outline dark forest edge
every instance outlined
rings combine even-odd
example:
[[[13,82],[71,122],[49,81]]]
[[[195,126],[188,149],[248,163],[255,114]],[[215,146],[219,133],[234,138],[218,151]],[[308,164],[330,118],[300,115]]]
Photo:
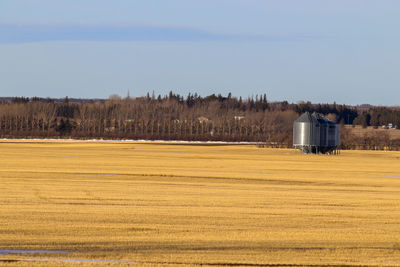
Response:
[[[0,98],[0,138],[62,138],[85,139],[177,140],[194,141],[259,142],[271,147],[292,148],[292,131],[293,121],[305,111],[317,112],[342,125],[360,125],[364,127],[372,126],[376,128],[384,126],[394,129],[400,128],[400,108],[364,105],[360,106],[351,106],[334,104],[314,104],[307,102],[292,104],[286,101],[278,102],[268,102],[266,94],[244,99],[232,96],[230,93],[226,96],[212,94],[203,98],[197,94],[190,94],[185,97],[171,92],[165,96],[149,94],[143,97],[123,98],[113,94],[109,99],[61,99],[16,97]],[[400,139],[389,138],[387,134],[368,133],[362,136],[355,136],[349,127],[341,127],[341,149],[357,149],[400,150]]]

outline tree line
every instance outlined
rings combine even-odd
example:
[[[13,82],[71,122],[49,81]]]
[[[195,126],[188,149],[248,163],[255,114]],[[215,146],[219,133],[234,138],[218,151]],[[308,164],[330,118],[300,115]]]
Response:
[[[241,141],[258,142],[277,147],[292,147],[292,129],[293,121],[305,111],[321,113],[333,121],[343,124],[359,124],[365,127],[391,124],[400,126],[400,110],[388,107],[374,107],[364,108],[333,104],[313,104],[309,102],[304,102],[295,104],[286,102],[268,102],[266,94],[245,98],[232,96],[229,92],[227,96],[213,94],[203,97],[195,93],[184,96],[171,92],[163,96],[154,94],[134,98],[128,97],[124,98],[114,95],[106,100],[79,100],[66,98],[62,100],[35,97],[31,98],[19,97],[4,99],[0,102],[0,138],[69,138],[90,139],[94,138],[115,139],[174,140],[203,141]],[[365,138],[356,138],[342,127],[342,149],[400,149],[400,140],[392,140],[388,137],[374,136],[365,136]]]

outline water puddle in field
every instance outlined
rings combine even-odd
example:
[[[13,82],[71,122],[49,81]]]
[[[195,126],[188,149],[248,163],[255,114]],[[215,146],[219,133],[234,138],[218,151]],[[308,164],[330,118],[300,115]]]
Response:
[[[384,177],[393,178],[400,178],[400,176],[386,176]]]
[[[51,253],[55,254],[60,253],[69,253],[65,251],[49,250],[8,250],[0,249],[0,255],[13,254],[26,254],[43,253]]]

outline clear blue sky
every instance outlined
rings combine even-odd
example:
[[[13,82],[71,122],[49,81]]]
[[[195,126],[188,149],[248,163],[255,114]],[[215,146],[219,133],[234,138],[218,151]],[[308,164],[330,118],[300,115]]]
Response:
[[[247,96],[266,93],[270,100],[307,101],[328,103],[400,105],[400,0],[337,0],[333,1],[309,0],[159,0],[0,0],[0,96],[21,96],[105,98],[113,94],[137,96],[153,91],[157,94],[166,94],[171,90],[187,96],[190,91],[205,95],[217,93]]]

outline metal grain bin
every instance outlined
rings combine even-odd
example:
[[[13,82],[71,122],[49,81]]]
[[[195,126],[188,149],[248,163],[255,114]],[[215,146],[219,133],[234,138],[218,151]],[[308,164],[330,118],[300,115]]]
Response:
[[[320,147],[324,147],[328,146],[328,131],[329,123],[327,119],[321,116],[317,113],[315,111],[312,115],[318,122],[320,125],[320,140],[319,145]]]
[[[341,137],[340,130],[340,125],[336,124],[335,139],[335,147],[337,147],[337,149],[340,145],[340,135]]]
[[[293,129],[293,143],[294,147],[300,149],[305,153],[336,153],[339,145],[340,145],[340,126],[315,112],[311,114],[307,112],[302,115],[294,122]]]
[[[336,125],[329,125],[328,132],[328,146],[330,147],[334,147],[336,144]]]
[[[303,149],[303,152],[310,153],[318,147],[320,143],[320,125],[317,119],[307,112],[302,115],[294,122],[293,129],[293,145],[297,148]]]
[[[315,112],[311,115],[316,118],[320,124],[320,146],[323,147],[329,147],[336,146],[336,138],[337,138],[336,134],[337,130],[339,127],[337,124]]]

